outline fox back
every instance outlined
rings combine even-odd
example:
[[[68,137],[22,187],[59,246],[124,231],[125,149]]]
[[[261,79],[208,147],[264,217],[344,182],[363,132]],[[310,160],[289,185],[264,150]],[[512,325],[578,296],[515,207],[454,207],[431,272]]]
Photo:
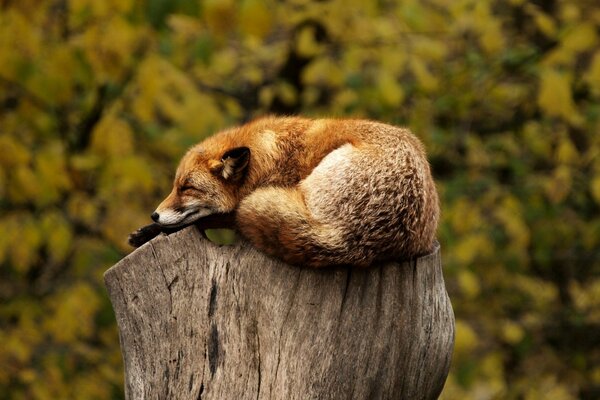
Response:
[[[235,213],[235,228],[258,248],[289,263],[317,267],[329,265],[369,265],[376,261],[411,258],[430,251],[433,247],[439,216],[439,201],[423,146],[409,130],[373,121],[349,119],[309,119],[297,117],[267,117],[216,134],[190,149],[183,158],[177,170],[172,192],[158,207],[152,217],[157,223],[168,228],[183,226],[215,213]]]

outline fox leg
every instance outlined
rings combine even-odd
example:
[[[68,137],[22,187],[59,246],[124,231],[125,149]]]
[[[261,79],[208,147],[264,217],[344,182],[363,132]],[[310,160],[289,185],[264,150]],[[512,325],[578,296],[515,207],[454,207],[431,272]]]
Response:
[[[134,247],[139,247],[162,233],[167,234],[174,233],[191,225],[195,225],[200,231],[202,235],[206,238],[205,229],[232,229],[235,225],[235,218],[233,213],[228,213],[226,214],[215,214],[204,217],[194,223],[174,228],[170,228],[159,225],[161,224],[154,223],[144,226],[131,233],[128,238],[128,243]]]
[[[344,259],[345,251],[339,230],[316,219],[307,206],[300,187],[283,188],[279,187],[268,187],[257,190],[242,200],[237,211],[237,226],[241,233],[257,248],[290,264],[317,267],[345,264],[349,261]]]

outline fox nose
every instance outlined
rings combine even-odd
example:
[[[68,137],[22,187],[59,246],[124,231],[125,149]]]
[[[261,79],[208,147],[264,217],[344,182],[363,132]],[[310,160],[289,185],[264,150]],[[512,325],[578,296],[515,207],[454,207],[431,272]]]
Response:
[[[157,222],[159,218],[159,214],[157,212],[153,212],[151,215],[151,219],[156,222]]]

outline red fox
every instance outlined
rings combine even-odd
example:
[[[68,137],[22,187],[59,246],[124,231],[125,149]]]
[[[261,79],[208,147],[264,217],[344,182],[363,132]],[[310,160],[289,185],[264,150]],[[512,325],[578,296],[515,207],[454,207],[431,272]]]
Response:
[[[411,258],[429,252],[433,247],[439,216],[439,199],[422,144],[409,130],[373,121],[353,119],[310,119],[298,117],[264,117],[239,127],[223,131],[194,146],[185,154],[177,170],[172,191],[151,216],[156,224],[137,231],[130,236],[130,244],[139,245],[155,236],[161,231],[174,231],[190,224],[212,219],[212,226],[235,228],[257,248],[290,264],[320,267],[331,265],[348,265],[367,266],[379,261]],[[222,223],[218,222],[221,215],[225,216]]]

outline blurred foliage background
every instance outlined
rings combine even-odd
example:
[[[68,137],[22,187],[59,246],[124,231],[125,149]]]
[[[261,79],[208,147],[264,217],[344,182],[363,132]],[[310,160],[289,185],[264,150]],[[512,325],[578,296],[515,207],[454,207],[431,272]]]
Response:
[[[127,233],[148,222],[150,212],[168,191],[177,161],[186,148],[217,130],[267,113],[365,117],[411,127],[427,146],[443,203],[443,220],[439,231],[447,283],[457,318],[456,350],[442,399],[600,399],[600,13],[600,3],[594,0],[377,0],[281,1],[265,0],[0,0],[0,399],[122,399],[122,363],[114,317],[102,281],[103,272],[131,250],[126,243]]]

